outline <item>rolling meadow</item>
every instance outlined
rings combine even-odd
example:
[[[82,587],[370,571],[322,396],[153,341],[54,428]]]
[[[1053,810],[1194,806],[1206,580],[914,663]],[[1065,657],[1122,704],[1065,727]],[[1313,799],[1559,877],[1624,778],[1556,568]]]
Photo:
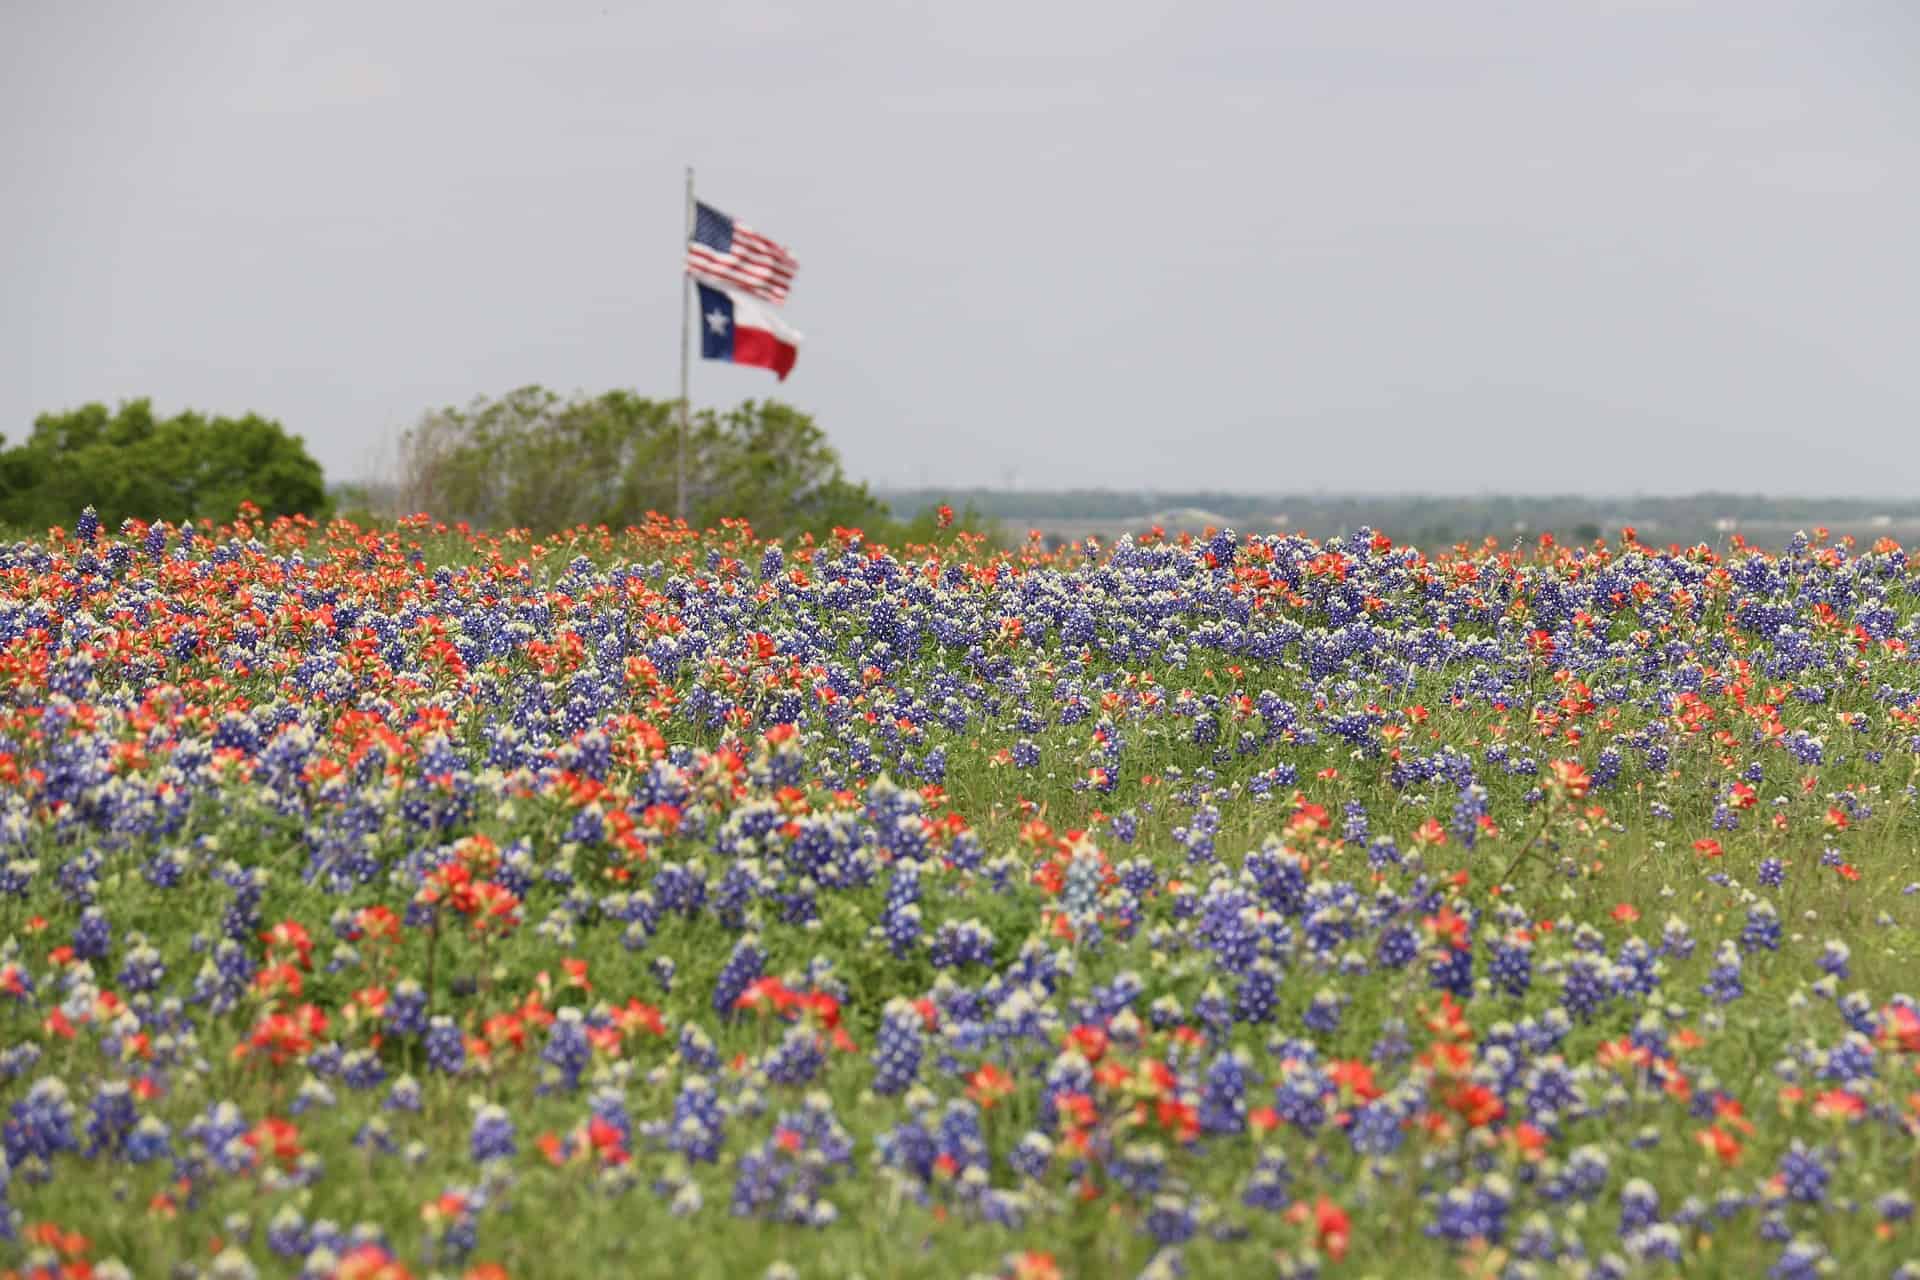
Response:
[[[1898,543],[1802,534],[1778,552],[1605,542],[1411,548],[1383,534],[1157,536],[1003,548],[955,528],[886,548],[857,531],[765,541],[743,522],[526,533],[296,518],[104,528],[89,511],[70,529],[0,544],[0,1266],[6,1277],[936,1277],[1892,1277],[1920,1277],[1920,667],[1920,578]]]

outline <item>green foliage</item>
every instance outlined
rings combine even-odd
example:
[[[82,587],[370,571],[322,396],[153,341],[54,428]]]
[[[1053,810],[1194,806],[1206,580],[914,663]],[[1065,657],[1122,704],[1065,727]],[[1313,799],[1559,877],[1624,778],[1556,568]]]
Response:
[[[695,416],[690,438],[689,483],[694,515],[701,525],[714,525],[724,516],[745,517],[762,536],[789,537],[806,530],[825,535],[835,526],[870,526],[886,519],[886,508],[863,485],[845,478],[837,452],[810,416],[780,402],[746,402],[721,416],[707,410]]]
[[[625,390],[566,398],[539,386],[527,386],[495,399],[429,412],[407,433],[402,446],[406,503],[444,519],[545,533],[585,524],[618,527],[641,522],[649,511],[672,514],[677,504],[678,431],[677,402],[647,399]],[[748,401],[724,413],[704,409],[692,416],[687,449],[689,520],[698,526],[714,526],[723,518],[745,518],[763,536],[788,537],[807,531],[824,534],[836,525],[874,526],[887,521],[886,510],[864,486],[848,479],[827,436],[809,415],[783,403]]]
[[[90,504],[111,527],[129,516],[145,519],[232,518],[243,501],[250,501],[268,516],[298,513],[323,518],[330,512],[321,469],[299,440],[278,423],[251,413],[239,418],[209,417],[189,410],[169,418],[158,418],[145,398],[110,409],[99,403],[37,417],[30,437],[0,453],[0,520],[38,529],[69,522]]]

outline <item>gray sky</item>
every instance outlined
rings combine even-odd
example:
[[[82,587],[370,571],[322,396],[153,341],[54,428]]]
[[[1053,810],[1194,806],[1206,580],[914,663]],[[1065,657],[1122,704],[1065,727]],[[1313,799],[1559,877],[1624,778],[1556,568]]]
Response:
[[[0,431],[19,439],[37,411],[150,394],[161,410],[262,411],[301,433],[334,478],[370,471],[390,436],[427,408],[538,381],[559,390],[677,392],[683,165],[697,165],[702,196],[792,247],[803,264],[785,314],[808,338],[784,387],[763,371],[696,363],[696,404],[777,394],[818,415],[857,476],[876,482],[1288,490],[1918,493],[1920,469],[1920,6],[1885,2],[1666,4],[963,2],[427,3],[7,0],[0,9]]]

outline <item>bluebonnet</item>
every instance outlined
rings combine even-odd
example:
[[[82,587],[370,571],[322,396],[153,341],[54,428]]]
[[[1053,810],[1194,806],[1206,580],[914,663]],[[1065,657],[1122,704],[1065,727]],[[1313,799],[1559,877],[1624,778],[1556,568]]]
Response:
[[[471,1157],[476,1163],[508,1158],[516,1154],[517,1146],[512,1120],[506,1109],[495,1104],[485,1104],[477,1110],[471,1127],[469,1143]]]
[[[714,1011],[724,1019],[734,1016],[736,1002],[752,983],[763,974],[764,956],[756,936],[749,934],[737,940],[716,981],[711,1003]]]
[[[917,1078],[922,1054],[922,1016],[910,1001],[896,997],[885,1007],[874,1047],[875,1074],[873,1085],[875,1092],[884,1095],[894,1095],[905,1091]]]
[[[423,1043],[427,1065],[434,1071],[442,1074],[457,1075],[464,1067],[466,1052],[464,1040],[451,1018],[438,1014],[429,1021]]]

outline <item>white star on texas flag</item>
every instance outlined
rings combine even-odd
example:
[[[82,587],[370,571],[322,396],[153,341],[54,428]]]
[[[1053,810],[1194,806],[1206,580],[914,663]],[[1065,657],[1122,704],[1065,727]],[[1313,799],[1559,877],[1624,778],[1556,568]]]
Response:
[[[705,318],[709,326],[715,334],[723,334],[728,326],[729,318],[723,311],[717,309],[706,314]]]

